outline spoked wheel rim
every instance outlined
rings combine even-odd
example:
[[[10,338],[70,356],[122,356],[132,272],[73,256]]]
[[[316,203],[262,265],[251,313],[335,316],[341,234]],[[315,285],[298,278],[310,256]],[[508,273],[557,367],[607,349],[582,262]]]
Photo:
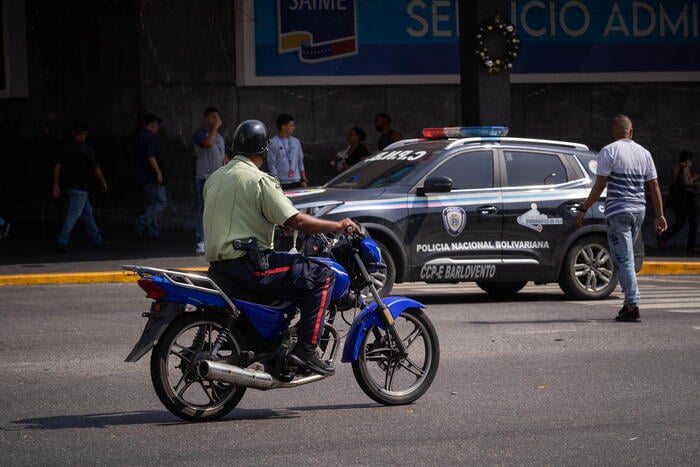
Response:
[[[368,381],[380,392],[393,397],[401,397],[409,395],[418,389],[429,376],[433,358],[430,333],[425,324],[412,315],[405,313],[397,318],[395,322],[396,329],[403,342],[407,352],[407,356],[401,356],[396,346],[392,344],[386,332],[374,327],[367,333],[363,342],[359,362]]]
[[[236,395],[237,386],[226,382],[206,380],[199,375],[197,368],[200,361],[210,359],[210,351],[222,328],[220,324],[210,321],[194,322],[181,330],[170,343],[165,363],[162,368],[163,378],[169,391],[177,401],[196,410],[212,410],[224,405]],[[240,354],[240,349],[235,341],[227,339],[217,354],[215,360],[224,360]]]
[[[614,275],[614,266],[612,257],[608,249],[602,245],[593,243],[583,245],[576,255],[573,267],[574,277],[579,287],[587,291],[594,292],[599,292],[609,287]]]

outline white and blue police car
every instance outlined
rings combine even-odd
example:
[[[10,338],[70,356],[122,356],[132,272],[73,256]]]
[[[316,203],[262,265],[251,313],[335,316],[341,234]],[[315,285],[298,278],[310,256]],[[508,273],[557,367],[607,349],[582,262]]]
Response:
[[[383,295],[389,293],[394,283],[423,281],[430,283],[474,282],[489,294],[501,297],[515,294],[529,282],[540,284],[556,282],[567,295],[576,299],[602,299],[611,294],[617,283],[617,274],[607,243],[604,216],[604,198],[588,210],[583,228],[576,225],[576,213],[591,189],[595,177],[596,157],[585,145],[569,142],[507,137],[507,127],[450,127],[423,129],[423,138],[396,142],[337,176],[321,187],[286,192],[296,206],[314,215],[330,219],[352,218],[361,223],[379,244],[387,271],[381,278]],[[640,241],[636,247],[636,266],[641,269],[644,248]]]

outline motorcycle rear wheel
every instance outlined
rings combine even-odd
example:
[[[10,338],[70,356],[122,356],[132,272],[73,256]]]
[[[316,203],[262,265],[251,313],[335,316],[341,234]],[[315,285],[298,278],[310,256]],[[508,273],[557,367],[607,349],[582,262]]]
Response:
[[[433,324],[422,310],[413,308],[405,311],[395,320],[395,327],[406,348],[408,355],[402,358],[398,353],[398,349],[388,336],[387,332],[375,326],[368,330],[363,340],[357,360],[352,362],[353,373],[360,387],[370,398],[384,405],[400,405],[412,403],[424,394],[433,382],[438,368],[440,355],[438,338]]]
[[[228,414],[240,401],[247,389],[230,383],[203,379],[197,371],[197,363],[204,359],[209,359],[210,350],[224,326],[225,317],[224,313],[208,311],[185,313],[171,324],[153,349],[151,357],[151,379],[157,395],[166,408],[177,417],[189,421],[206,421],[218,419]],[[215,360],[223,360],[240,354],[244,347],[244,342],[234,329],[217,354]]]

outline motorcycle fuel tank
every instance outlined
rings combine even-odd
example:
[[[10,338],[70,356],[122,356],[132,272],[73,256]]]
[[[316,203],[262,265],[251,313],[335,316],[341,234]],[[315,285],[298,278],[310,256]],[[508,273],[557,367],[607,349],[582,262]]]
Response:
[[[332,299],[336,300],[341,298],[348,292],[350,284],[350,278],[348,274],[342,266],[331,258],[319,257],[314,257],[312,260],[320,262],[330,267],[335,273],[336,278],[332,294]]]

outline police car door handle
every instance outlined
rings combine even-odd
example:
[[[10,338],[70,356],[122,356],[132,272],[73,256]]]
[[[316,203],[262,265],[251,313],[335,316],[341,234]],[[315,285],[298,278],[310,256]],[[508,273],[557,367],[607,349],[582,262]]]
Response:
[[[498,212],[498,208],[496,206],[488,205],[486,206],[480,206],[475,210],[482,215],[485,215],[494,214]]]

